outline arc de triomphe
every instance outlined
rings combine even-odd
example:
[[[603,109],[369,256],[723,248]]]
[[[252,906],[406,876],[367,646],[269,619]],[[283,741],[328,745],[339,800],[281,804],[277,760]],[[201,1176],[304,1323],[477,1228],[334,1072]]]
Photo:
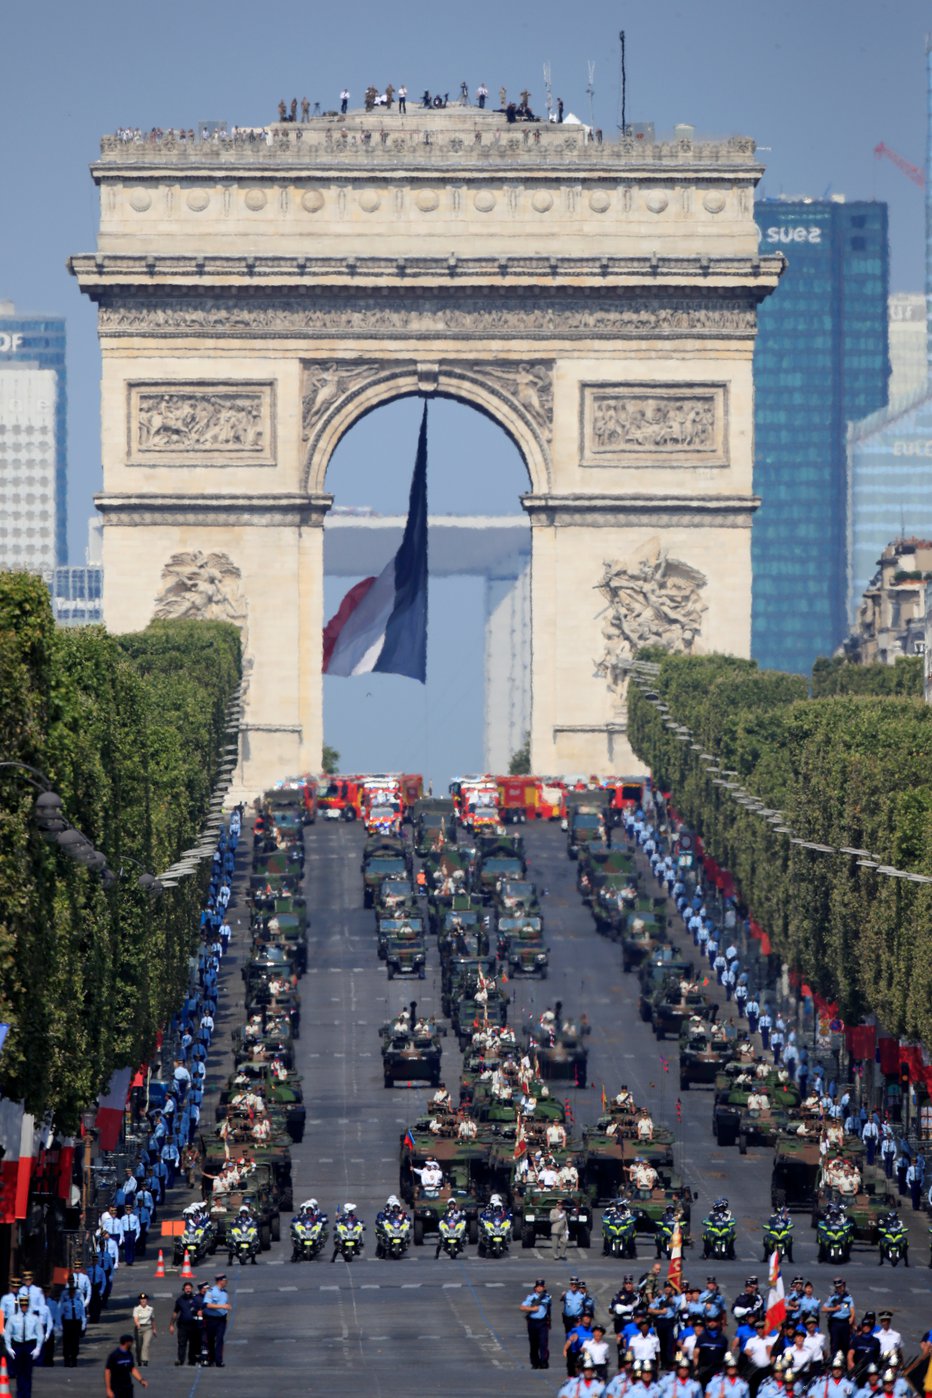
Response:
[[[533,769],[553,773],[630,767],[623,731],[626,661],[646,641],[747,655],[750,643],[753,350],[757,304],[776,285],[783,259],[759,254],[752,193],[761,174],[752,140],[599,143],[581,125],[509,125],[501,114],[460,108],[438,111],[354,113],[227,139],[134,141],[106,138],[92,172],[102,200],[97,251],[71,260],[81,288],[99,305],[102,381],[104,615],[112,630],[137,630],[155,615],[226,616],[242,625],[249,671],[240,783],[250,793],[286,773],[318,769],[322,742],[321,655],[323,535],[329,461],[339,440],[362,415],[401,395],[454,397],[495,419],[518,447],[527,468],[531,545]]]

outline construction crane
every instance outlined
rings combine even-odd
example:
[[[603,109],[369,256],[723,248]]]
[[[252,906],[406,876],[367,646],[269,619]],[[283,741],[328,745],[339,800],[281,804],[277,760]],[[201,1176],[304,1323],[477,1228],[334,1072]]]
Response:
[[[879,158],[886,157],[905,175],[915,184],[920,187],[925,187],[925,177],[923,171],[909,162],[895,151],[881,141],[874,149],[874,155]]]

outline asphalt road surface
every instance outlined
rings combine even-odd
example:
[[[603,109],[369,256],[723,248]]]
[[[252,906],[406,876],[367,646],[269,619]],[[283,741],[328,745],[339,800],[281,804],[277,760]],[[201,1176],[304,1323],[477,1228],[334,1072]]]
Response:
[[[430,944],[427,981],[389,981],[375,950],[374,914],[363,909],[360,868],[363,833],[358,827],[322,822],[306,831],[306,890],[310,912],[310,968],[302,983],[302,1033],[296,1047],[308,1108],[307,1135],[293,1151],[296,1202],[315,1195],[332,1219],[338,1205],[352,1200],[368,1226],[366,1253],[353,1265],[328,1260],[292,1265],[285,1218],[281,1241],[253,1267],[229,1269],[233,1310],[224,1371],[176,1369],[167,1322],[178,1279],[153,1282],[151,1260],[118,1274],[117,1298],[146,1287],[154,1297],[160,1331],[147,1377],[156,1395],[220,1394],[233,1398],[330,1392],[498,1397],[522,1392],[555,1394],[562,1379],[558,1356],[546,1374],[529,1370],[525,1323],[517,1308],[538,1275],[544,1276],[555,1303],[554,1346],[562,1340],[558,1298],[572,1272],[583,1276],[598,1299],[601,1318],[625,1270],[646,1271],[654,1249],[642,1238],[636,1265],[602,1257],[598,1225],[591,1250],[569,1249],[568,1261],[554,1265],[547,1244],[498,1261],[477,1259],[474,1247],[455,1262],[434,1259],[432,1240],[399,1262],[374,1260],[373,1218],[388,1194],[398,1189],[399,1137],[428,1100],[425,1084],[383,1088],[378,1027],[414,997],[421,1012],[440,1014],[438,956]],[[714,1266],[729,1302],[749,1272],[767,1278],[760,1260],[760,1220],[769,1209],[770,1150],[716,1148],[711,1132],[711,1090],[698,1088],[682,1094],[682,1120],[678,1123],[676,1046],[658,1042],[637,1014],[637,976],[622,973],[619,947],[599,936],[575,889],[575,866],[565,855],[565,837],[556,826],[526,828],[530,876],[541,889],[552,964],[548,981],[513,982],[512,1024],[560,999],[566,1012],[591,1018],[589,1088],[568,1090],[578,1129],[599,1115],[601,1084],[611,1096],[624,1083],[677,1133],[677,1165],[700,1197],[693,1208],[694,1233],[712,1198],[727,1194],[739,1224],[737,1261]],[[927,1249],[920,1249],[908,1270],[878,1269],[875,1252],[856,1251],[845,1274],[859,1310],[891,1306],[909,1354],[932,1321]],[[129,1312],[113,1304],[78,1371],[55,1369],[36,1376],[35,1394],[103,1392],[102,1360]],[[786,1284],[797,1271],[812,1279],[819,1297],[830,1291],[833,1268],[818,1264],[807,1217],[796,1215],[795,1263],[785,1266]],[[242,1020],[242,996],[237,964],[247,948],[243,902],[236,909],[240,925],[225,976],[221,1013],[224,1034]],[[456,1096],[460,1059],[452,1032],[444,1046],[443,1078]],[[694,1246],[685,1253],[685,1276],[703,1281],[711,1269]],[[211,1063],[212,1083],[226,1065]]]

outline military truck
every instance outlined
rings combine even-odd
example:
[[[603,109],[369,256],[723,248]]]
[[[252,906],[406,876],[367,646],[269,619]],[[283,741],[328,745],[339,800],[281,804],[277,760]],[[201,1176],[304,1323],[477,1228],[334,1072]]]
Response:
[[[487,982],[484,992],[480,987],[478,975],[467,975],[456,994],[450,997],[453,1025],[461,1050],[470,1042],[476,1026],[487,1023],[494,1026],[501,1026],[507,1023],[509,998],[500,984]],[[483,995],[485,999],[478,999],[477,994]]]
[[[385,957],[388,980],[403,976],[416,977],[422,980],[426,978],[426,945],[422,933],[407,923],[388,933],[385,944]]]
[[[787,1127],[779,1133],[776,1141],[771,1178],[771,1202],[774,1209],[784,1207],[797,1212],[810,1212],[815,1208],[821,1167],[820,1132],[816,1123],[807,1135],[799,1135],[799,1127]]]
[[[572,1082],[576,1087],[585,1088],[587,1084],[588,1048],[585,1043],[590,1029],[584,1022],[576,1023],[563,1018],[562,1003],[557,1001],[549,1021],[546,1012],[539,1025],[525,1031],[526,1051],[538,1066],[539,1076],[546,1081],[559,1080]]]
[[[570,859],[578,859],[580,847],[585,843],[594,842],[607,845],[606,825],[603,811],[596,807],[572,807],[568,816],[567,835],[567,852]]]
[[[745,1154],[749,1144],[767,1146],[774,1145],[789,1125],[799,1105],[799,1092],[794,1083],[781,1081],[776,1070],[765,1077],[758,1078],[745,1070],[742,1065],[731,1064],[716,1076],[713,1109],[713,1133],[718,1144],[725,1146],[737,1144],[741,1154]],[[768,1104],[766,1108],[748,1106],[748,1099],[754,1092],[764,1096]]]
[[[215,1230],[215,1248],[220,1251],[228,1244],[227,1229],[244,1204],[248,1205],[257,1222],[262,1250],[267,1251],[273,1242],[280,1239],[281,1213],[293,1209],[293,1191],[290,1174],[290,1163],[285,1185],[272,1158],[260,1158],[260,1152],[249,1149],[251,1160],[242,1187],[223,1192],[213,1191],[212,1184],[229,1161],[214,1141],[204,1156],[202,1190]]]
[[[687,1090],[698,1084],[714,1086],[716,1078],[732,1053],[732,1046],[722,1032],[713,1030],[706,1020],[694,1021],[685,1021],[681,1028],[679,1051],[679,1081],[681,1090]]]
[[[491,898],[499,883],[509,880],[523,881],[526,870],[525,861],[511,853],[495,854],[484,856],[478,868],[477,880],[479,891],[487,897]]]
[[[418,855],[423,857],[436,848],[455,843],[457,834],[454,803],[452,798],[428,798],[420,798],[410,809],[411,820],[414,833],[414,846]]]
[[[282,1069],[274,1071],[267,1065],[247,1063],[228,1079],[226,1086],[220,1091],[215,1119],[220,1122],[226,1117],[231,1099],[242,1093],[252,1090],[260,1093],[266,1102],[274,1125],[280,1124],[294,1143],[299,1143],[303,1140],[306,1118],[306,1110],[300,1077],[295,1073]]]
[[[384,1025],[380,1032],[382,1040],[381,1050],[384,1087],[393,1087],[397,1082],[425,1081],[437,1087],[441,1080],[442,1039],[446,1034],[446,1028],[432,1023],[425,1025],[416,1021],[414,1030],[401,1030],[391,1023]]]
[[[658,1041],[665,1039],[668,1034],[678,1038],[682,1024],[691,1018],[698,1017],[714,1023],[718,1013],[718,1005],[710,1000],[701,990],[691,988],[685,991],[681,988],[684,983],[677,976],[668,976],[666,980],[656,989],[649,1003],[649,1018]]]
[[[401,1139],[399,1170],[399,1193],[411,1209],[413,1224],[413,1240],[416,1246],[422,1246],[426,1236],[438,1233],[440,1219],[445,1216],[449,1200],[453,1198],[467,1219],[467,1240],[474,1245],[478,1240],[478,1214],[490,1192],[491,1168],[491,1148],[488,1140],[477,1138],[465,1140],[458,1135],[459,1120],[451,1114],[441,1114],[442,1131],[431,1131],[430,1123],[439,1117],[419,1119]],[[422,1168],[428,1158],[436,1159],[443,1172],[443,1184],[437,1189],[424,1189],[416,1172]]]
[[[499,959],[511,977],[532,977],[543,980],[548,977],[549,951],[544,941],[541,917],[501,917],[497,925]]]
[[[413,934],[423,945],[425,941],[424,934],[424,919],[418,914],[406,912],[399,916],[383,916],[379,918],[377,926],[377,954],[380,960],[386,960],[390,940],[400,937],[408,938],[409,934]]]
[[[373,907],[383,884],[388,881],[405,882],[413,898],[413,892],[408,877],[409,871],[405,857],[397,853],[384,852],[373,855],[365,865],[362,872],[364,906],[368,908]]]
[[[567,1189],[559,1185],[550,1187],[534,1183],[521,1184],[517,1172],[512,1185],[511,1202],[514,1219],[514,1237],[520,1237],[522,1249],[530,1249],[542,1238],[550,1238],[550,1212],[558,1203],[562,1203],[566,1211],[571,1243],[587,1250],[591,1245],[593,1218],[592,1210],[588,1197],[582,1189]],[[559,1166],[568,1152],[556,1152],[553,1156]]]

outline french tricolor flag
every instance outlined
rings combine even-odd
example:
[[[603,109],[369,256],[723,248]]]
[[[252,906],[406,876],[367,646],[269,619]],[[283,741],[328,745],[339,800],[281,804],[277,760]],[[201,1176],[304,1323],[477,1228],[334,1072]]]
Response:
[[[323,672],[332,675],[349,676],[375,672],[399,674],[426,683],[428,542],[427,519],[427,407],[425,403],[421,424],[405,529],[400,548],[379,576],[364,579],[349,590],[323,632]]]

